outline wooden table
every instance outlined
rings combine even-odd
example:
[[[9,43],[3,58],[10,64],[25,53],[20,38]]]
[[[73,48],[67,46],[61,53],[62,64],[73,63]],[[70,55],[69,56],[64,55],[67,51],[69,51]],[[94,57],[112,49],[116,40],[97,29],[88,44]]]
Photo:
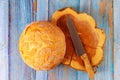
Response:
[[[120,26],[120,0],[70,0],[0,0],[0,80],[89,80],[88,76],[86,72],[80,71],[73,69],[70,67],[62,65],[62,64],[55,68],[51,70],[47,71],[36,71],[30,68],[25,64],[24,63],[21,58],[18,49],[18,43],[19,37],[26,25],[33,21],[44,20],[50,20],[53,13],[57,10],[66,7],[72,7],[76,10],[80,12],[85,12],[93,16],[97,23],[99,27],[105,31],[106,35],[106,41],[104,49],[104,58],[103,62],[99,65],[98,70],[97,68],[98,71],[95,76],[95,80],[120,80]]]

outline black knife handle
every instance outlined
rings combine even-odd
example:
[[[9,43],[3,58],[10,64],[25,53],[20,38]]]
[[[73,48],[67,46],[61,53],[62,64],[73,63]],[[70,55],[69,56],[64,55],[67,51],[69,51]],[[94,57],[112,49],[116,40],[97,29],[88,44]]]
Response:
[[[81,54],[81,58],[84,62],[86,70],[87,71],[89,76],[91,80],[94,80],[94,72],[91,65],[87,55],[85,52],[82,56]]]

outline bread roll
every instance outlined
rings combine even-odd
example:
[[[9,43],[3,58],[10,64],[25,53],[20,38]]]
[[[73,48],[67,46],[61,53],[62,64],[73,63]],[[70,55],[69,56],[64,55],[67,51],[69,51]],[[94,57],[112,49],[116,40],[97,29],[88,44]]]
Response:
[[[20,54],[24,62],[32,68],[36,70],[48,70],[58,65],[59,64],[60,64],[64,57],[66,49],[66,46],[65,37],[62,31],[57,26],[52,24],[49,22],[44,21],[40,21],[38,22],[34,22],[27,26],[25,30],[22,33],[19,40],[19,48]]]

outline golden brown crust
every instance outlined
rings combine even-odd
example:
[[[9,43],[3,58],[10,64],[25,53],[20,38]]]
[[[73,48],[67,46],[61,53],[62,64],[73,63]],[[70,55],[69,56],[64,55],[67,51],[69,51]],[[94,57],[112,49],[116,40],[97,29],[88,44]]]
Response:
[[[40,22],[34,22],[27,26],[25,30],[23,32],[20,37],[19,44],[19,48],[21,56],[25,63],[28,64],[28,65],[36,70],[47,70],[52,68],[58,65],[63,59],[65,54],[66,48],[65,37],[62,31],[56,26],[48,22],[42,21],[38,21]]]
[[[82,70],[86,70],[85,69],[84,65],[81,59],[76,54],[74,47],[73,47],[71,39],[68,31],[66,26],[66,22],[65,15],[69,15],[72,19],[74,23],[76,26],[76,28],[81,39],[85,48],[87,54],[91,62],[92,66],[98,66],[101,62],[103,58],[103,49],[102,49],[105,42],[105,33],[100,29],[96,27],[96,24],[94,19],[89,15],[85,13],[78,13],[73,10],[70,8],[66,8],[66,9],[59,11],[57,11],[53,14],[52,19],[52,23],[56,24],[57,25],[61,28],[65,35],[66,39],[66,52],[65,57],[62,63],[65,64],[69,65],[76,69]]]

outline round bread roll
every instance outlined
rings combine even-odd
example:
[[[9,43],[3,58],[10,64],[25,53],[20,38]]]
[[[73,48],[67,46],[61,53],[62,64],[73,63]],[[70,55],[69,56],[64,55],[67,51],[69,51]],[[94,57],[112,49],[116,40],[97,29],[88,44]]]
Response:
[[[24,62],[31,67],[36,70],[48,70],[58,65],[59,64],[60,64],[64,57],[66,49],[65,37],[62,31],[57,26],[52,24],[49,22],[44,21],[40,21],[38,22],[34,22],[27,26],[25,30],[22,33],[19,40],[19,48],[20,54]]]

